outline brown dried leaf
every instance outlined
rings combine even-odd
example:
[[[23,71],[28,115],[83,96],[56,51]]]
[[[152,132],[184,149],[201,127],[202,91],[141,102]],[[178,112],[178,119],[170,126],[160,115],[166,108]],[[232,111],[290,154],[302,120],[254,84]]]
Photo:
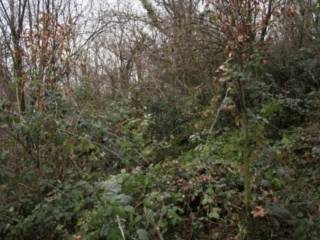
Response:
[[[263,207],[259,206],[258,206],[254,208],[255,209],[251,211],[251,215],[252,214],[254,218],[264,218],[266,216],[267,212]]]

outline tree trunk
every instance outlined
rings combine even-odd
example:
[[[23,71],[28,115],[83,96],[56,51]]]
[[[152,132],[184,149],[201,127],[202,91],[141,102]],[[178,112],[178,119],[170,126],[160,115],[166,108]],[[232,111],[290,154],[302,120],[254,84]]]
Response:
[[[15,51],[14,55],[15,55],[14,61],[15,59],[14,66],[14,75],[16,86],[16,94],[17,102],[20,113],[21,113],[25,112],[26,108],[25,96],[25,92],[24,88],[25,82],[23,71],[22,56],[22,50],[18,43],[16,43],[20,41],[16,40],[15,43]]]

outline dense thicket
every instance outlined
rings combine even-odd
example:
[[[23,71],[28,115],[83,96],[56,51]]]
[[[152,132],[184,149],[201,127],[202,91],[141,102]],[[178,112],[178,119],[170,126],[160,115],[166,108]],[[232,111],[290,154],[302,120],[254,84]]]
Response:
[[[185,239],[282,239],[317,240],[320,234],[320,181],[319,177],[320,145],[320,2],[315,0],[229,0],[183,0],[97,1],[84,5],[75,0],[0,0],[0,239],[108,239],[112,240]]]

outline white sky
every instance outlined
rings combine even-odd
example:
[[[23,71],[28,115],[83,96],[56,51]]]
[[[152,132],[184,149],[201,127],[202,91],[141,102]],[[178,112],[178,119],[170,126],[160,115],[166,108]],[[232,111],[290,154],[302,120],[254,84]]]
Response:
[[[133,8],[137,10],[141,9],[141,5],[140,0],[78,0],[80,4],[81,3],[83,3],[85,5],[93,4],[93,7],[94,5],[96,9],[100,7],[98,6],[102,6],[106,7],[109,5],[115,7],[116,7],[118,1],[122,4],[128,4],[132,5]]]

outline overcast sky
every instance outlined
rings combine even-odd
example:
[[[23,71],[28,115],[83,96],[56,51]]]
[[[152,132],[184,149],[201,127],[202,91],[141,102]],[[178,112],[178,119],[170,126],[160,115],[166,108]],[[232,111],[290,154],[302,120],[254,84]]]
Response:
[[[111,7],[116,7],[118,1],[122,4],[129,4],[136,10],[137,10],[141,9],[141,5],[140,0],[77,0],[80,2],[78,3],[83,3],[84,6],[87,5],[93,4],[96,7],[94,8],[107,7],[108,5]]]

